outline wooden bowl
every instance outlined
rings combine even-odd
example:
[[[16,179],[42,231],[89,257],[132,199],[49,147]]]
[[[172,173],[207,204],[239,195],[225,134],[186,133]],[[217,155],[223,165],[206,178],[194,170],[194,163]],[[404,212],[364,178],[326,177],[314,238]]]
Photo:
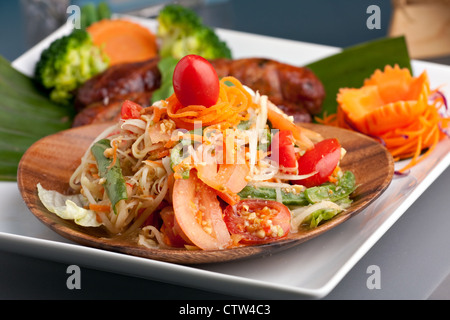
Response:
[[[301,124],[322,134],[325,138],[336,137],[348,152],[341,163],[343,170],[351,170],[355,175],[358,188],[352,195],[353,202],[350,208],[314,229],[302,232],[290,234],[287,239],[267,244],[242,247],[230,249],[206,251],[202,250],[190,251],[183,249],[150,249],[137,245],[134,241],[108,237],[107,231],[102,228],[89,228],[80,226],[71,221],[62,219],[47,210],[42,204],[37,194],[37,184],[41,183],[44,188],[58,191],[64,193],[72,193],[68,184],[69,178],[80,162],[82,156],[90,144],[109,124],[97,124],[66,130],[43,138],[35,143],[26,151],[19,164],[18,171],[18,186],[22,196],[29,209],[40,221],[53,230],[64,237],[82,245],[157,260],[181,264],[194,264],[222,262],[269,254],[292,247],[319,235],[335,227],[361,211],[382,194],[390,184],[394,173],[394,162],[389,152],[380,144],[367,136],[343,129],[313,124]]]

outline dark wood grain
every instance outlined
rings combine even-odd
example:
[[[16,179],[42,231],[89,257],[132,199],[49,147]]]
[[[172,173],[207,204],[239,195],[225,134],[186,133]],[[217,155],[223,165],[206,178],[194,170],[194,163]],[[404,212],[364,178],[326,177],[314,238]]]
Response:
[[[152,259],[182,264],[196,264],[222,262],[269,254],[300,244],[333,228],[360,212],[383,193],[391,182],[394,172],[394,162],[388,151],[377,142],[366,136],[343,129],[312,124],[303,124],[309,128],[319,132],[325,137],[337,137],[347,152],[346,156],[341,163],[343,169],[352,170],[359,186],[352,196],[354,201],[351,207],[327,222],[312,230],[291,234],[287,239],[269,244],[250,246],[224,250],[204,251],[191,251],[180,249],[167,250],[163,249],[148,249],[138,245],[133,241],[115,237],[111,239],[103,228],[87,228],[79,226],[71,221],[64,220],[47,210],[40,201],[37,194],[37,184],[41,183],[44,188],[66,193],[71,193],[68,182],[71,175],[80,162],[81,157],[92,141],[100,132],[106,128],[107,124],[80,127],[68,130],[43,138],[34,144],[26,151],[19,164],[18,173],[18,187],[25,202],[34,216],[48,227],[64,237],[82,245]]]

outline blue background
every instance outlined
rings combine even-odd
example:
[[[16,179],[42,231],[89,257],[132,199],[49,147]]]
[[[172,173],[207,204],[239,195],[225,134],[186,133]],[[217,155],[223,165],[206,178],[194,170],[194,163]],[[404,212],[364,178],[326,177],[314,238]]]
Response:
[[[269,0],[206,0],[204,6],[197,10],[199,14],[208,25],[265,35],[341,47],[345,47],[361,42],[385,36],[387,34],[392,10],[389,0],[378,1],[356,0],[319,0],[315,1]],[[9,60],[13,60],[41,39],[30,39],[26,32],[22,4],[28,1],[2,0],[0,4],[0,54]],[[119,13],[162,2],[153,0],[108,0],[113,11]],[[366,26],[367,19],[370,15],[366,13],[367,7],[372,4],[377,4],[381,10],[381,29],[369,30]],[[76,0],[72,4],[82,5],[87,2],[94,2],[96,1]],[[34,28],[40,28],[37,24]]]

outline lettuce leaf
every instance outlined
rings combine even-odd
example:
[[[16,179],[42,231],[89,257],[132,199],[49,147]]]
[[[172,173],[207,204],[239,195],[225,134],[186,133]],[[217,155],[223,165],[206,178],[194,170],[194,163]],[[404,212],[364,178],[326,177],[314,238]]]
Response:
[[[72,220],[77,224],[86,227],[97,227],[103,225],[97,221],[96,213],[94,211],[83,208],[87,203],[86,199],[81,194],[71,195],[65,195],[56,191],[44,189],[40,183],[37,186],[39,198],[43,204],[50,212],[54,213],[61,218],[67,220]]]

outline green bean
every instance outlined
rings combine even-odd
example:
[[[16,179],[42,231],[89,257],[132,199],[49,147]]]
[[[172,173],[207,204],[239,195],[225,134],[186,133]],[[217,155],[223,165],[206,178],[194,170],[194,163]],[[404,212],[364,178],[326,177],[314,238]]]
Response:
[[[104,186],[108,197],[111,202],[114,211],[117,215],[116,204],[121,200],[128,198],[125,181],[118,159],[112,165],[113,159],[107,158],[104,154],[105,150],[111,148],[111,144],[110,140],[106,139],[102,139],[94,143],[92,147],[91,146],[91,151],[95,158],[97,163],[100,178],[105,178],[105,182]]]
[[[293,206],[304,206],[327,200],[346,204],[351,201],[348,196],[356,189],[355,178],[352,172],[348,171],[339,179],[337,184],[331,183],[327,183],[320,186],[308,188],[301,192],[297,192],[289,190],[291,188],[280,188],[281,202],[286,205]],[[277,200],[277,193],[276,188],[270,187],[256,187],[251,185],[247,185],[238,194],[241,199],[255,199]]]
[[[335,202],[339,200],[343,199],[349,196],[356,188],[355,183],[355,178],[352,172],[346,171],[340,179],[339,179],[337,184],[330,183],[324,184],[320,186],[314,187],[309,188],[304,191],[306,199],[311,203],[316,203],[325,200],[327,200]]]
[[[247,185],[238,194],[241,199],[245,199],[252,198],[270,200],[277,200],[277,192],[275,188],[267,187],[258,187]],[[309,204],[305,197],[303,192],[289,192],[281,188],[280,191],[281,198],[281,202],[286,205],[304,206]]]

